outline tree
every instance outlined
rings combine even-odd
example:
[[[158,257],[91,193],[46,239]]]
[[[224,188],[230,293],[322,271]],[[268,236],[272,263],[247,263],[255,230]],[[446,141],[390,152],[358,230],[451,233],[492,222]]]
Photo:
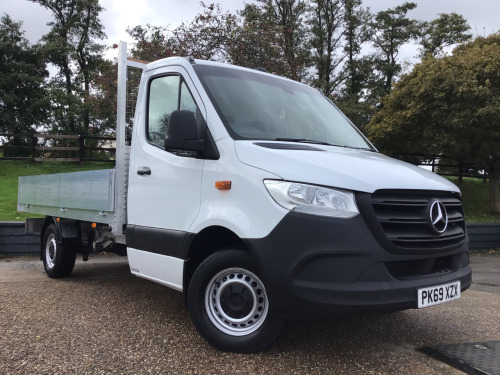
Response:
[[[345,11],[344,18],[345,25],[344,32],[345,43],[344,50],[347,56],[347,60],[345,66],[345,70],[347,74],[343,95],[346,99],[357,103],[362,96],[362,92],[366,85],[367,79],[371,70],[371,66],[369,58],[361,56],[361,49],[363,44],[369,40],[368,25],[370,18],[370,14],[368,10],[361,8],[361,0],[344,0]]]
[[[420,57],[425,58],[429,54],[435,57],[443,55],[445,49],[454,45],[465,42],[471,39],[472,35],[469,33],[470,27],[464,17],[455,13],[451,13],[449,14],[439,14],[439,17],[430,22],[422,22],[420,28],[422,37],[419,44],[421,45]]]
[[[310,18],[308,22],[311,28],[310,42],[313,49],[312,62],[316,70],[316,76],[313,81],[313,85],[319,89],[327,96],[331,96],[336,89],[342,84],[346,77],[346,72],[338,69],[348,55],[343,49],[344,23],[345,12],[344,5],[344,0],[312,0],[310,6]]]
[[[404,158],[409,154],[417,153],[436,156],[445,155],[461,163],[471,163],[479,168],[483,168],[488,172],[490,179],[491,210],[495,213],[500,213],[500,136],[500,32],[485,38],[478,37],[474,41],[455,48],[452,55],[439,58],[429,56],[414,67],[412,72],[402,77],[384,102],[384,106],[372,119],[368,127],[370,138],[382,151],[396,157]]]
[[[184,51],[188,54],[201,59],[227,62],[231,59],[228,54],[229,45],[233,42],[234,33],[237,26],[237,16],[227,12],[223,13],[219,5],[215,4],[205,5],[202,1],[201,4],[203,11],[196,16],[193,21],[187,24],[183,24],[173,32],[175,41],[180,51]]]
[[[267,22],[274,26],[279,30],[282,44],[280,47],[284,55],[284,76],[297,81],[302,81],[306,76],[306,71],[309,64],[309,57],[310,53],[307,43],[307,30],[305,29],[303,19],[307,10],[306,2],[303,0],[257,0],[262,4],[263,16],[267,18]]]
[[[81,0],[76,2],[77,8],[77,18],[74,25],[74,32],[76,33],[74,41],[74,56],[78,64],[80,76],[83,82],[83,121],[84,129],[90,129],[91,113],[89,102],[91,82],[94,76],[98,72],[102,59],[102,54],[104,50],[104,46],[95,42],[105,38],[104,27],[99,18],[99,14],[103,9],[99,4],[98,0]]]
[[[377,109],[374,105],[367,101],[358,101],[355,97],[351,96],[344,95],[342,96],[334,98],[335,103],[338,107],[353,123],[362,133],[366,134],[366,126],[370,121]]]
[[[45,68],[45,61],[43,60],[37,45],[32,46],[24,36],[24,32],[21,29],[22,24],[11,19],[8,15],[4,14],[0,20],[0,132],[7,133],[36,133],[36,127],[45,120],[47,113],[45,109],[48,103],[46,96],[46,89],[44,81],[48,74]],[[17,145],[22,145],[27,142],[14,137],[8,144]]]
[[[386,95],[390,93],[395,79],[401,71],[401,65],[397,59],[400,47],[404,44],[417,37],[418,33],[418,22],[406,16],[407,12],[417,7],[416,3],[406,2],[405,3],[392,9],[378,12],[370,23],[373,47],[376,49],[376,58],[374,59],[375,69],[378,74],[374,77],[372,87],[372,98],[377,101],[382,99]]]
[[[59,68],[59,75],[53,80],[52,85],[51,99],[54,105],[53,109],[54,119],[54,130],[75,133],[88,133],[92,122],[98,122],[91,110],[89,101],[91,94],[91,83],[95,74],[97,74],[102,61],[103,46],[96,41],[105,38],[104,28],[99,18],[99,14],[103,9],[99,4],[99,0],[29,0],[51,10],[54,20],[48,23],[51,28],[50,32],[42,38],[43,51],[47,57],[49,62]]]
[[[230,61],[230,50],[233,45],[238,18],[229,12],[223,13],[219,5],[210,4],[208,6],[201,2],[202,11],[190,22],[181,24],[178,28],[171,30],[165,27],[149,25],[130,27],[127,31],[137,43],[132,50],[133,56],[142,60],[151,61],[172,56],[186,56],[191,55],[198,59],[224,61]]]
[[[154,61],[163,58],[182,55],[182,51],[178,51],[173,38],[172,32],[164,27],[147,24],[144,26],[138,25],[125,31],[136,41],[131,51],[132,56],[138,59],[146,61]]]
[[[91,113],[98,119],[98,127],[92,128],[93,132],[97,132],[102,135],[110,135],[105,133],[114,132],[117,124],[116,114],[117,102],[117,84],[118,68],[117,64],[107,60],[102,60],[98,68],[98,72],[92,76],[90,96],[88,102],[88,106]],[[128,81],[137,80],[140,78],[134,77],[139,73],[128,71]]]
[[[296,0],[262,1],[258,4],[246,4],[239,17],[228,12],[223,13],[218,5],[207,5],[201,3],[202,11],[191,22],[185,23],[173,30],[152,25],[138,26],[126,31],[137,41],[131,53],[138,58],[150,61],[171,56],[183,56],[192,55],[196,58],[228,62],[251,68],[261,68],[276,74],[300,80],[305,78],[308,52],[304,44],[305,32],[301,22],[305,7],[302,1],[296,4]]]
[[[284,44],[280,28],[267,17],[264,14],[263,8],[255,4],[245,4],[244,9],[239,13],[242,18],[234,32],[232,42],[228,46],[228,52],[232,63],[240,66],[263,69],[271,73],[284,76],[287,73],[285,56],[283,48]]]
[[[363,46],[370,38],[367,26],[371,17],[369,11],[361,7],[361,0],[344,0],[345,13],[344,14],[344,29],[343,33],[345,42],[343,50],[346,52],[346,60],[343,69],[345,73],[345,80],[339,96],[335,98],[335,102],[344,113],[362,132],[365,132],[365,128],[376,108],[371,101],[366,100],[366,92],[370,91],[368,88],[369,79],[373,73],[373,58],[369,55],[362,55],[361,51]]]

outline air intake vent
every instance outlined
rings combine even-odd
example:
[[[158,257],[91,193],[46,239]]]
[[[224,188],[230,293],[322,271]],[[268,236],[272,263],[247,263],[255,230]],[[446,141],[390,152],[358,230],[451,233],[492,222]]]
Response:
[[[453,256],[439,258],[419,260],[389,262],[385,264],[389,272],[394,278],[403,279],[407,279],[423,277],[431,275],[442,275],[450,273],[453,271]]]
[[[280,143],[253,143],[256,145],[262,147],[271,149],[286,150],[290,150],[311,151],[326,151],[324,150],[316,147],[305,145],[298,144]]]

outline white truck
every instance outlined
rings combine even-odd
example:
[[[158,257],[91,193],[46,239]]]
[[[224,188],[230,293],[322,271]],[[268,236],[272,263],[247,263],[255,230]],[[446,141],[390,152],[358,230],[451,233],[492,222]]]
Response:
[[[41,258],[49,278],[68,277],[72,272],[77,251],[86,259],[90,250],[104,248],[126,253],[132,274],[182,291],[193,322],[202,337],[221,351],[256,352],[270,344],[278,336],[284,319],[354,311],[389,311],[425,307],[454,300],[471,284],[467,236],[460,191],[454,184],[424,169],[383,156],[326,97],[311,87],[263,72],[225,64],[175,57],[143,65],[127,59],[126,43],[119,44],[119,66],[117,156],[115,169],[19,178],[18,210],[46,215],[45,219],[35,221],[41,234]],[[126,71],[129,65],[143,69],[135,111],[131,145],[125,142]]]

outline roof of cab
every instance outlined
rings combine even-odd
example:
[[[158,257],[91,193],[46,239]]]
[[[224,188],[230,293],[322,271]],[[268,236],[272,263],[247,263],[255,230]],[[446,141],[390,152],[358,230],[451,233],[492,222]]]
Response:
[[[148,71],[168,66],[176,65],[185,67],[185,68],[196,65],[209,65],[222,67],[232,69],[245,71],[249,71],[260,74],[272,76],[281,79],[291,81],[288,78],[276,75],[263,70],[251,69],[252,68],[243,67],[229,63],[216,62],[207,60],[194,59],[191,63],[188,57],[168,57],[150,63],[146,65],[145,71]],[[294,81],[293,82],[303,85],[306,85],[300,82]]]
[[[193,59],[192,62],[189,59],[189,57],[179,57],[169,57],[157,60],[147,64],[146,70],[151,70],[171,65],[177,65],[186,66],[199,64],[208,65],[212,65],[228,67],[239,69],[246,69],[241,67],[227,63],[216,62],[205,60]]]

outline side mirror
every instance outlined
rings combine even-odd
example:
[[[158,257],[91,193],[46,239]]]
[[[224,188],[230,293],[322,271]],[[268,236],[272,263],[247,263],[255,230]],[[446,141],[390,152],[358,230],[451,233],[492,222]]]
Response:
[[[168,124],[167,135],[165,141],[165,150],[172,152],[193,152],[200,153],[204,151],[204,140],[199,138],[196,120],[194,113],[190,111],[182,110],[176,110],[171,113]]]

